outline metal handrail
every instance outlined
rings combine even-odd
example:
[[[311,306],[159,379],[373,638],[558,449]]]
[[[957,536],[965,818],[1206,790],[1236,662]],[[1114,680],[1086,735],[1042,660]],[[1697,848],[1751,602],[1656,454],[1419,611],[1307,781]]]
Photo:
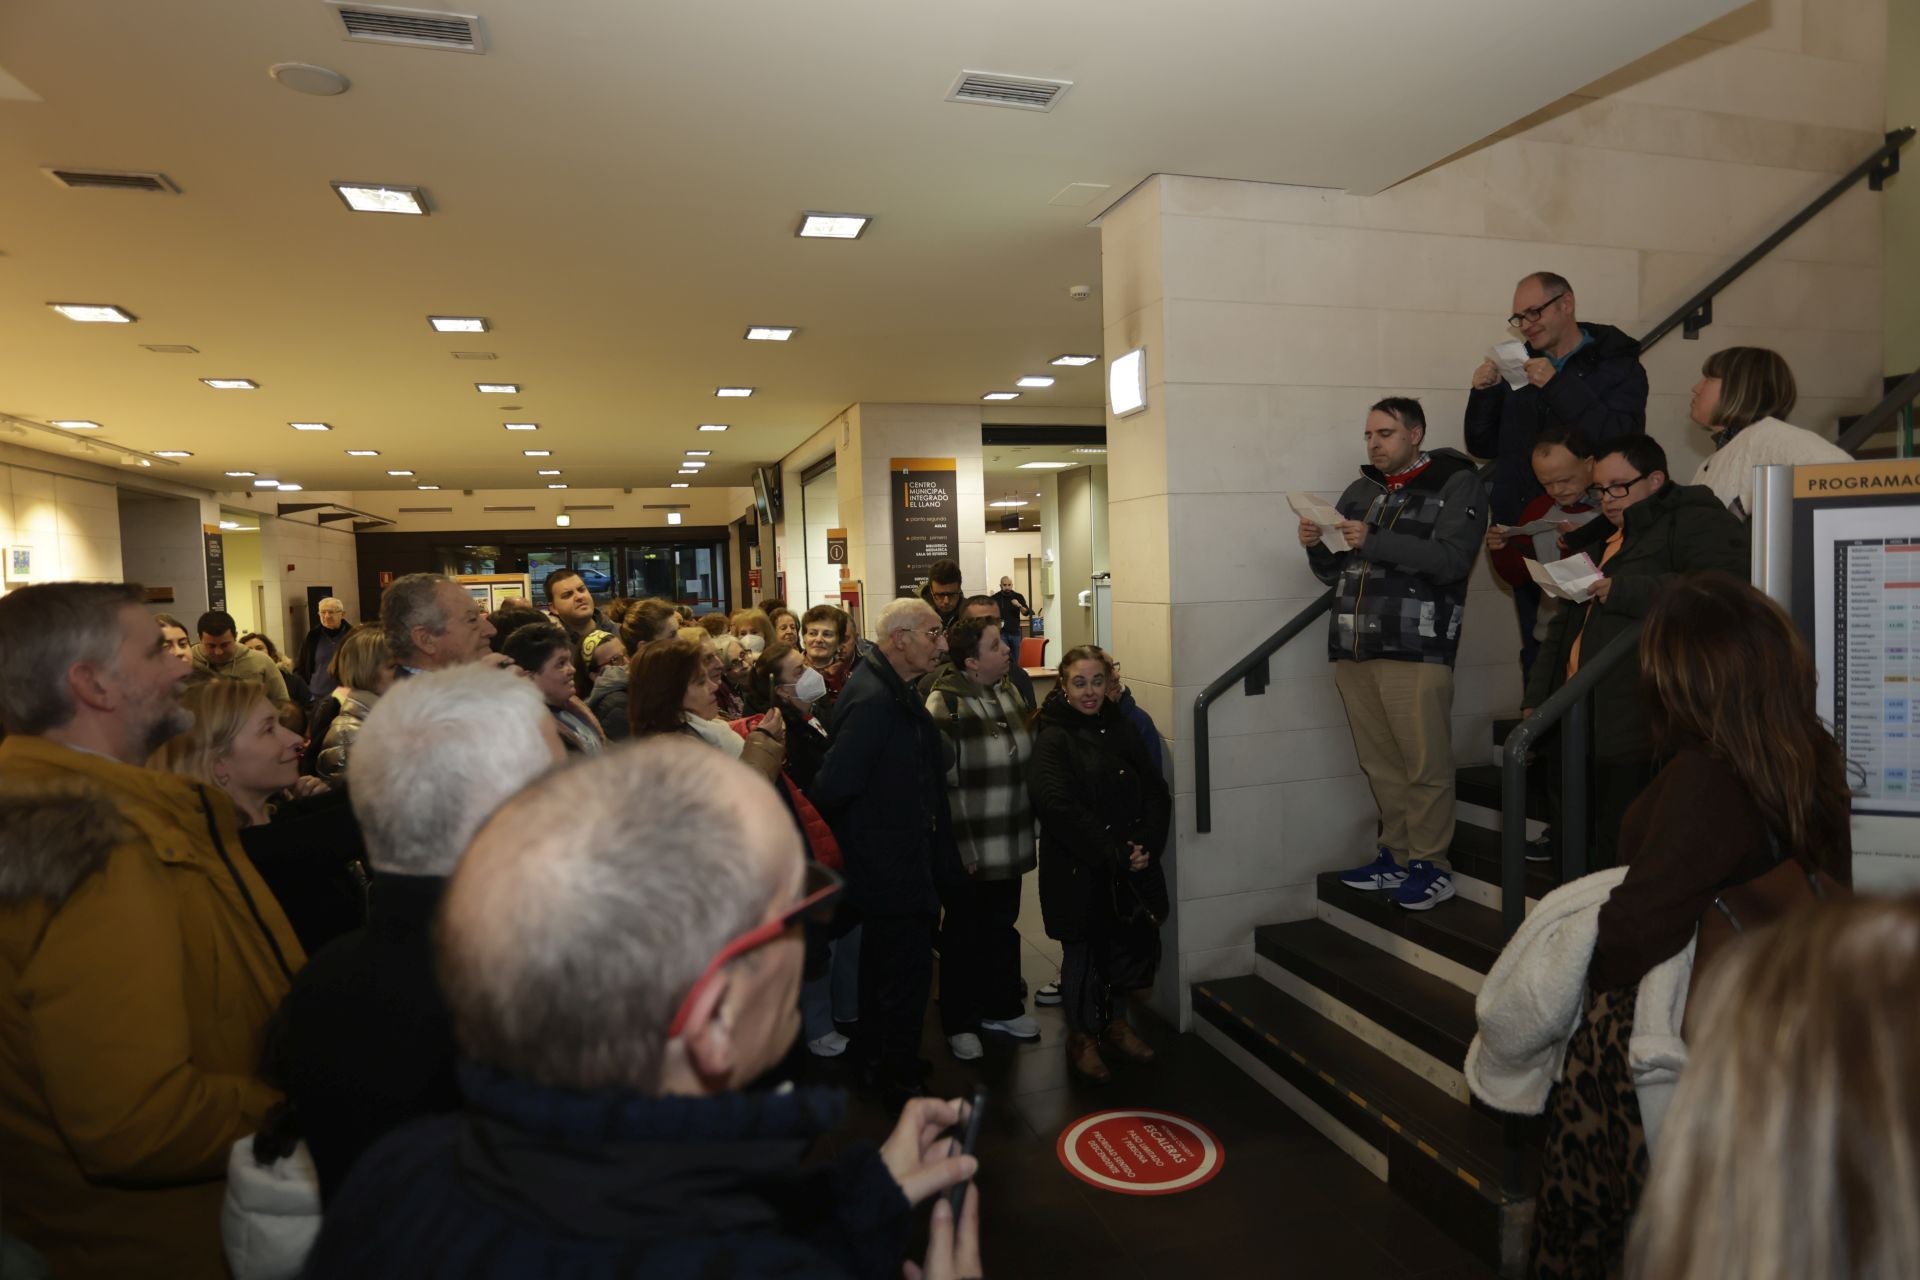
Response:
[[[1915,129],[1910,126],[1887,132],[1883,144],[1804,208],[1648,332],[1639,343],[1643,353],[1677,327],[1683,330],[1683,338],[1696,339],[1701,329],[1713,322],[1712,301],[1719,293],[1864,178],[1875,192],[1882,189],[1885,179],[1899,172],[1899,150],[1915,136]]]
[[[1268,661],[1274,653],[1301,633],[1319,617],[1331,609],[1336,593],[1334,588],[1328,588],[1323,594],[1196,696],[1194,712],[1195,737],[1194,742],[1196,831],[1203,833],[1211,831],[1211,804],[1209,710],[1214,701],[1244,678],[1248,697],[1263,694],[1270,678]]]
[[[1905,378],[1890,391],[1879,404],[1855,421],[1836,441],[1837,446],[1851,454],[1891,422],[1904,407],[1920,397],[1920,369]]]
[[[1528,754],[1544,733],[1565,721],[1561,734],[1563,781],[1561,812],[1554,823],[1561,842],[1563,884],[1586,874],[1586,763],[1587,727],[1592,692],[1601,680],[1636,651],[1643,622],[1636,621],[1591,657],[1583,656],[1578,672],[1509,732],[1503,750],[1501,860],[1502,916],[1504,935],[1510,938],[1525,919],[1526,772]]]

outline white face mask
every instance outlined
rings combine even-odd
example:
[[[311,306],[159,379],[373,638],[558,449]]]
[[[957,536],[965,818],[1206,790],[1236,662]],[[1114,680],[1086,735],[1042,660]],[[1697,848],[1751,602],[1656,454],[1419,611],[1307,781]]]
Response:
[[[756,633],[750,633],[739,638],[740,642],[747,652],[757,655],[765,649],[765,639]]]
[[[794,684],[794,696],[796,701],[811,704],[825,695],[827,691],[827,685],[821,673],[813,668],[807,668]]]

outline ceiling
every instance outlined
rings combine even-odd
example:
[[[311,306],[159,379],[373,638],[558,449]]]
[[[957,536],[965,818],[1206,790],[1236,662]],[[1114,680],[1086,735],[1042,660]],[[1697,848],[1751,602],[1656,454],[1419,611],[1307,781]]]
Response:
[[[1099,350],[1099,240],[1089,221],[1151,173],[1176,172],[1377,191],[1727,10],[1726,0],[1632,0],[1515,10],[1503,0],[1193,0],[1178,8],[1139,0],[901,4],[893,0],[640,5],[627,0],[476,0],[489,45],[482,56],[348,42],[324,1],[7,0],[0,21],[0,414],[100,421],[100,436],[136,450],[191,449],[167,477],[223,489],[222,471],[246,469],[316,489],[532,487],[537,466],[558,466],[573,486],[663,485],[686,448],[714,449],[703,483],[739,484],[854,401],[970,403],[1028,373],[1056,373],[1054,387],[1024,393],[1020,408],[1099,409],[1101,368],[1049,369],[1057,353]],[[964,68],[1073,80],[1051,114],[944,102]],[[426,218],[348,212],[329,180],[419,184],[433,205]],[[64,190],[40,171],[48,165],[165,172],[179,195]],[[276,84],[266,69],[282,60],[325,64],[352,82],[342,96],[309,97]],[[873,214],[858,242],[801,240],[792,233],[805,209]],[[132,326],[72,324],[44,306],[53,300],[116,303],[140,318]],[[429,313],[488,316],[485,335],[433,333]],[[750,323],[799,326],[786,344],[743,341]],[[1073,182],[1106,188],[1077,207],[1048,203]],[[202,377],[251,377],[257,391],[210,391]],[[511,397],[476,393],[480,379],[521,384]],[[716,400],[719,385],[755,386],[751,400]],[[140,344],[190,344],[197,354],[150,354]],[[332,432],[294,433],[289,421],[331,422]],[[504,432],[505,420],[539,421],[535,434]],[[1095,301],[1071,301],[1072,284],[1094,285]]]

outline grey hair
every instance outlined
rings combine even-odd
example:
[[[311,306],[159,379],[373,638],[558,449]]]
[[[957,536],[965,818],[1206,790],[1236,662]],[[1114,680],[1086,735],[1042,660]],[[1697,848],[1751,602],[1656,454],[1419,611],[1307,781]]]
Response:
[[[912,630],[915,624],[910,619],[917,618],[923,614],[931,615],[937,619],[938,615],[929,604],[917,597],[910,596],[896,598],[888,603],[880,612],[876,621],[873,639],[878,643],[884,644],[896,630]]]
[[[445,631],[450,620],[441,604],[439,586],[453,580],[439,573],[411,573],[398,578],[386,589],[381,602],[381,624],[387,636],[389,650],[397,662],[407,664],[416,654],[412,634],[413,627],[422,626],[437,634]]]
[[[453,871],[473,834],[495,808],[555,763],[542,727],[550,712],[530,682],[493,667],[468,666],[397,680],[368,715],[347,759],[350,802],[363,832],[370,862],[377,872],[445,877]]]
[[[118,612],[127,605],[144,606],[145,589],[134,583],[57,582],[23,586],[0,597],[0,726],[9,734],[38,735],[70,723],[78,711],[65,676],[78,662],[109,666],[117,660],[122,639]]]
[[[316,612],[332,607],[345,611],[345,604],[340,598],[330,596],[319,600],[315,607]]]
[[[658,1091],[674,1011],[714,955],[762,918],[777,887],[756,852],[769,839],[762,815],[750,804],[756,787],[767,802],[766,784],[745,767],[698,743],[665,735],[626,745],[558,771],[509,802],[480,833],[447,890],[437,937],[438,972],[462,1050],[517,1079],[572,1090]]]

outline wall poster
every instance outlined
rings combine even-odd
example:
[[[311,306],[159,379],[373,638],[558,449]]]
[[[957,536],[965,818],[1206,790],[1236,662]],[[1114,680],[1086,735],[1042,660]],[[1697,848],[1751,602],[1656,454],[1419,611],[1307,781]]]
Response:
[[[927,580],[934,562],[958,557],[957,462],[955,458],[895,458],[890,460],[890,500],[893,511],[894,596],[899,597],[917,595]]]
[[[208,611],[225,611],[227,607],[224,561],[223,537],[217,525],[203,525],[208,593]]]

